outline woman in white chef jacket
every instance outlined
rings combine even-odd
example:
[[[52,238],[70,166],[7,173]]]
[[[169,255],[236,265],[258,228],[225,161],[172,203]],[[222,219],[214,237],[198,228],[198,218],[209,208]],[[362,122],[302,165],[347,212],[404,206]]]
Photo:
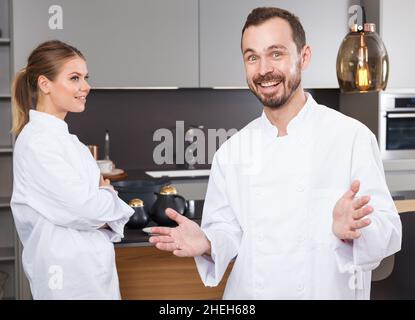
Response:
[[[88,74],[86,62],[82,53],[75,48],[59,41],[48,41],[38,46],[29,56],[27,67],[16,75],[13,85],[13,132],[18,136],[15,144],[13,164],[14,182],[11,204],[16,227],[24,248],[22,258],[24,270],[29,281],[34,299],[120,299],[119,285],[117,276],[113,243],[119,241],[123,236],[124,225],[133,213],[132,209],[118,197],[108,180],[103,179],[94,159],[86,146],[80,142],[76,136],[69,133],[67,124],[64,120],[68,112],[84,112],[86,100],[90,87],[87,82]]]

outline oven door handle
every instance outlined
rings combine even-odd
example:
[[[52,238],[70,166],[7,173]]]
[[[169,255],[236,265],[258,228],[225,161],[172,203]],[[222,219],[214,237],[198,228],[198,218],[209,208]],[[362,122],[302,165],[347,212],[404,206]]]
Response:
[[[387,118],[415,118],[415,113],[388,113],[387,116]]]

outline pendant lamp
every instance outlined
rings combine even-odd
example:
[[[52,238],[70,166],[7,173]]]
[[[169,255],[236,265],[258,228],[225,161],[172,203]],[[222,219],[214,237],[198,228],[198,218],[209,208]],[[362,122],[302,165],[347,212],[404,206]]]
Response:
[[[367,92],[384,90],[387,84],[389,69],[389,60],[387,51],[381,39],[376,32],[375,23],[364,23],[363,27],[356,24],[352,25],[349,32],[343,40],[338,52],[336,67],[338,81],[341,91],[347,93],[358,92],[363,93]]]

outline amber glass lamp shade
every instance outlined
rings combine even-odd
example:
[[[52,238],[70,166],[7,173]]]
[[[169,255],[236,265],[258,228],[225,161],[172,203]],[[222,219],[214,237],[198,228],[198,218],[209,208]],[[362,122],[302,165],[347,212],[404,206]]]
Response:
[[[354,25],[344,39],[339,49],[336,66],[337,76],[340,88],[342,92],[364,92],[385,90],[387,84],[389,69],[389,60],[387,51],[381,39],[375,31],[375,25],[372,23],[366,23],[362,31],[358,31],[357,25]]]

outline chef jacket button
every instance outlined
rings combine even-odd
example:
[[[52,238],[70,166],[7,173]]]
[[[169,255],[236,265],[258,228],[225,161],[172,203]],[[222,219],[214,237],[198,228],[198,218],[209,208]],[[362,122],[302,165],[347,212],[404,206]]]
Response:
[[[304,191],[305,187],[303,184],[299,184],[297,187],[297,191],[302,192]]]
[[[300,283],[302,284],[298,284],[297,287],[297,291],[299,291],[299,292],[304,290],[305,286],[304,288],[304,284]]]
[[[299,243],[303,243],[306,239],[307,238],[303,235],[302,235],[298,237],[298,241]]]
[[[258,190],[256,190],[255,193],[255,195],[260,197],[262,194],[262,192]]]
[[[304,146],[307,144],[306,138],[304,137],[303,136],[300,140],[300,144]]]
[[[263,290],[264,288],[264,282],[262,281],[257,281],[256,285],[257,289]]]

